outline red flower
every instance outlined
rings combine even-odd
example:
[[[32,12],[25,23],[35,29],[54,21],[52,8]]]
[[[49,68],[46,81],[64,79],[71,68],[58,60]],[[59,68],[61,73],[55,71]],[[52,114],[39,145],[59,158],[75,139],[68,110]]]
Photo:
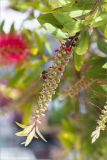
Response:
[[[24,40],[21,35],[15,34],[17,33],[11,34],[12,33],[8,34],[4,34],[0,35],[0,64],[21,64],[27,57],[27,55],[28,47],[27,47],[25,42],[24,41]]]
[[[61,72],[65,71],[64,70],[64,69],[60,67],[57,69]]]
[[[56,55],[59,51],[57,48],[55,51]]]
[[[72,51],[72,48],[71,47],[67,47],[66,46],[65,51],[70,52]]]

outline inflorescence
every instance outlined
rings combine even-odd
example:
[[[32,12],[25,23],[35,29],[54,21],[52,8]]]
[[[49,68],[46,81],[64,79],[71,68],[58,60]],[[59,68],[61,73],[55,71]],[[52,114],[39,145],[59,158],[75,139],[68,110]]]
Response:
[[[64,71],[72,55],[73,49],[75,46],[78,40],[79,34],[81,33],[77,32],[74,36],[69,37],[66,41],[66,42],[61,43],[61,45],[59,49],[57,50],[55,50],[55,56],[53,61],[53,65],[47,69],[49,70],[47,71],[43,71],[41,75],[41,76],[44,80],[43,88],[42,89],[39,96],[38,103],[36,107],[34,107],[33,115],[34,121],[33,119],[33,124],[29,126],[24,126],[21,124],[17,123],[17,125],[25,129],[22,131],[15,134],[18,136],[27,136],[27,138],[25,142],[24,143],[26,147],[31,141],[32,141],[33,137],[38,138],[38,136],[42,138],[45,142],[46,141],[40,132],[38,128],[41,122],[43,116],[45,116],[45,113],[47,109],[49,103],[52,99],[52,97],[55,93],[55,91],[59,84]]]

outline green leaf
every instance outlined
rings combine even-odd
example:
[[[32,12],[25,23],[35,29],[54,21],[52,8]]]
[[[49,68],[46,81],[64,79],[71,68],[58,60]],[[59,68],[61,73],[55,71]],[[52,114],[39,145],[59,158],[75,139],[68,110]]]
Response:
[[[83,55],[79,55],[74,52],[73,56],[74,60],[74,64],[75,68],[78,72],[81,70],[84,60],[84,56]]]
[[[24,132],[25,131],[22,131],[18,132],[14,135],[22,137],[20,136],[24,137],[22,136],[27,136],[29,134]]]
[[[102,14],[98,16],[94,19],[92,23],[92,27],[96,27],[101,26],[107,23],[107,13],[103,13],[105,14]]]
[[[102,52],[107,53],[107,42],[103,41],[105,40],[98,39],[97,43],[98,47]]]
[[[15,29],[14,22],[13,22],[10,28],[10,33],[16,32],[15,31]]]
[[[48,30],[47,31],[53,35],[57,38],[61,40],[62,39],[64,39],[68,37],[65,35],[68,35],[60,30],[62,29],[59,29],[48,23],[46,23],[45,25],[44,23],[44,27]]]
[[[0,32],[3,33],[4,33],[4,29],[3,31],[5,20],[3,20],[0,25]]]
[[[38,34],[35,30],[34,34],[34,38],[37,45],[40,51],[43,52],[44,50],[44,44],[41,38],[40,39],[40,35],[38,35]]]
[[[70,18],[70,15],[68,13],[64,12],[65,13],[61,12],[53,12],[53,15],[58,22],[63,26],[67,23],[69,22],[69,25],[75,21],[73,20],[71,16]],[[63,17],[63,18],[62,19],[62,17]]]
[[[94,59],[89,59],[91,60],[86,63],[86,64],[91,66],[89,71],[86,73],[86,77],[91,78],[91,77],[97,79],[95,78],[101,79],[105,79],[107,76],[106,77],[107,74],[105,69],[103,68],[102,67],[105,62],[106,64],[106,59],[104,58],[99,57],[95,59],[93,58]]]
[[[68,17],[73,18],[79,17],[85,15],[85,14],[90,12],[90,10],[88,9],[83,10],[77,7],[73,7],[69,5],[70,6],[65,7],[61,7],[52,11],[53,14],[56,18],[56,20],[58,16],[60,20],[61,16],[64,16],[67,20]]]
[[[89,35],[87,31],[83,31],[85,32],[82,32],[81,37],[80,36],[79,42],[75,50],[75,52],[79,55],[83,55],[87,52],[88,48],[89,39]]]
[[[82,21],[78,21],[80,20],[76,21],[72,19],[73,20],[69,22],[64,24],[64,26],[62,30],[62,31],[67,32],[71,35],[73,35],[78,32],[84,28],[84,23],[83,25]]]
[[[104,31],[104,35],[107,40],[107,24]]]
[[[22,128],[26,128],[26,125],[21,124],[17,122],[16,123],[17,125]]]
[[[107,69],[107,63],[105,63],[102,67],[102,68]]]
[[[22,112],[23,112],[22,122],[25,124],[27,124],[29,121],[32,108],[31,104],[27,103],[26,105],[27,106],[22,108],[24,108]]]
[[[33,124],[29,126],[28,126],[22,131],[16,133],[16,136],[27,136],[30,132],[32,130]]]
[[[73,0],[49,0],[49,5],[53,8],[57,8],[55,7],[66,5],[72,1]]]
[[[91,9],[93,5],[95,2],[95,0],[88,1],[84,0],[79,0],[77,1],[71,0],[50,0],[51,3],[49,4],[54,8],[56,9],[52,10],[53,11],[68,12],[72,11],[73,9],[78,10],[76,9],[80,10],[78,9],[83,10],[87,10]],[[55,1],[56,1],[56,5],[55,2]]]
[[[62,28],[62,26],[58,20],[54,17],[52,13],[49,13],[45,14],[41,14],[38,18],[38,20],[42,25],[46,23],[49,23],[56,27],[61,28]]]
[[[11,78],[8,84],[9,86],[14,87],[12,86],[17,86],[18,81],[20,81],[20,78],[24,75],[25,69],[23,68],[19,68],[17,71],[16,69],[16,73],[12,79]]]

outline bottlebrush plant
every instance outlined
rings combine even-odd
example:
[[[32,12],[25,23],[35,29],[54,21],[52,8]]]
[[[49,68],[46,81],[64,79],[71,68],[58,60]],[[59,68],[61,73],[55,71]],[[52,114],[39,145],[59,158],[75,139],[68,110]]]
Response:
[[[20,64],[24,62],[27,58],[28,56],[27,52],[28,54],[28,48],[26,43],[25,42],[23,37],[21,37],[23,36],[16,33],[12,33],[6,34],[1,33],[0,36],[0,65],[2,64],[4,65],[13,64],[17,65],[15,64]]]
[[[76,33],[76,35],[68,38],[66,42],[61,44],[60,48],[59,50],[55,50],[56,55],[55,58],[53,65],[48,69],[48,75],[47,73],[45,77],[43,75],[43,78],[45,81],[44,85],[43,83],[43,88],[40,93],[40,95],[38,101],[38,105],[34,111],[34,117],[33,124],[32,124],[29,126],[24,127],[24,130],[15,134],[18,136],[27,136],[27,138],[25,142],[24,142],[26,147],[29,143],[30,143],[33,138],[33,137],[38,138],[39,135],[44,141],[46,141],[44,137],[41,134],[38,128],[40,123],[41,123],[41,118],[45,115],[45,111],[47,110],[48,103],[51,101],[52,97],[55,93],[55,91],[57,87],[60,82],[62,76],[66,66],[68,63],[70,59],[72,54],[73,48],[75,46],[78,39],[79,33]],[[23,128],[18,122],[17,124]]]
[[[25,34],[31,43],[30,44],[33,51],[37,50],[29,60],[27,64],[18,66],[15,73],[15,76],[9,79],[8,86],[21,90],[23,94],[13,103],[23,112],[22,123],[24,124],[17,123],[23,130],[15,134],[18,136],[26,136],[27,138],[24,143],[26,147],[32,141],[33,137],[37,138],[41,137],[45,141],[49,141],[44,138],[39,129],[48,108],[49,103],[55,101],[59,104],[57,111],[51,110],[51,115],[49,112],[49,124],[56,123],[60,126],[59,137],[58,135],[60,141],[67,149],[80,152],[80,159],[87,159],[87,154],[89,159],[100,159],[100,155],[103,155],[103,160],[106,156],[105,147],[106,146],[105,142],[106,136],[102,136],[95,144],[91,144],[90,136],[96,125],[96,120],[99,119],[99,114],[101,113],[100,119],[98,122],[98,126],[92,135],[92,143],[96,140],[100,134],[100,130],[104,130],[106,133],[106,111],[103,107],[106,101],[107,86],[106,82],[107,78],[106,68],[107,70],[107,7],[106,0],[91,0],[93,1],[85,0],[44,0],[46,1],[39,0],[38,2],[35,0],[29,3],[25,0],[15,2],[15,0],[12,0],[11,6],[12,8],[21,12],[28,11],[28,16],[24,21],[22,25],[21,33]],[[43,33],[39,33],[38,28],[32,30],[24,28],[24,22],[29,21],[32,25],[32,20],[36,19],[41,26]],[[58,44],[54,52],[49,48],[50,37],[55,38],[52,42],[52,49],[55,41]],[[49,36],[49,40],[44,36],[41,35],[48,32]],[[39,16],[35,17],[35,10],[39,11]],[[54,103],[51,104],[52,108],[54,108]],[[95,146],[97,154],[94,151]],[[29,12],[29,6],[31,9]],[[49,61],[51,65],[49,67]],[[63,104],[59,101],[64,102]]]
[[[98,126],[97,126],[95,131],[93,131],[91,135],[92,139],[92,143],[93,143],[97,140],[95,139],[98,139],[100,135],[100,131],[102,130],[102,131],[106,130],[107,126],[106,127],[107,119],[107,104],[106,106],[105,104],[104,109],[102,109],[101,114],[99,118],[100,118],[97,122]]]

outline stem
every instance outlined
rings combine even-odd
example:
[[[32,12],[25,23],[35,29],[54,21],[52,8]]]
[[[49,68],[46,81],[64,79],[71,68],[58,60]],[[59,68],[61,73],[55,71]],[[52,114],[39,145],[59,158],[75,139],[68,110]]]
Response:
[[[86,18],[91,15],[95,13],[99,6],[100,2],[100,0],[96,0],[96,1],[90,12],[85,15],[85,19]]]

